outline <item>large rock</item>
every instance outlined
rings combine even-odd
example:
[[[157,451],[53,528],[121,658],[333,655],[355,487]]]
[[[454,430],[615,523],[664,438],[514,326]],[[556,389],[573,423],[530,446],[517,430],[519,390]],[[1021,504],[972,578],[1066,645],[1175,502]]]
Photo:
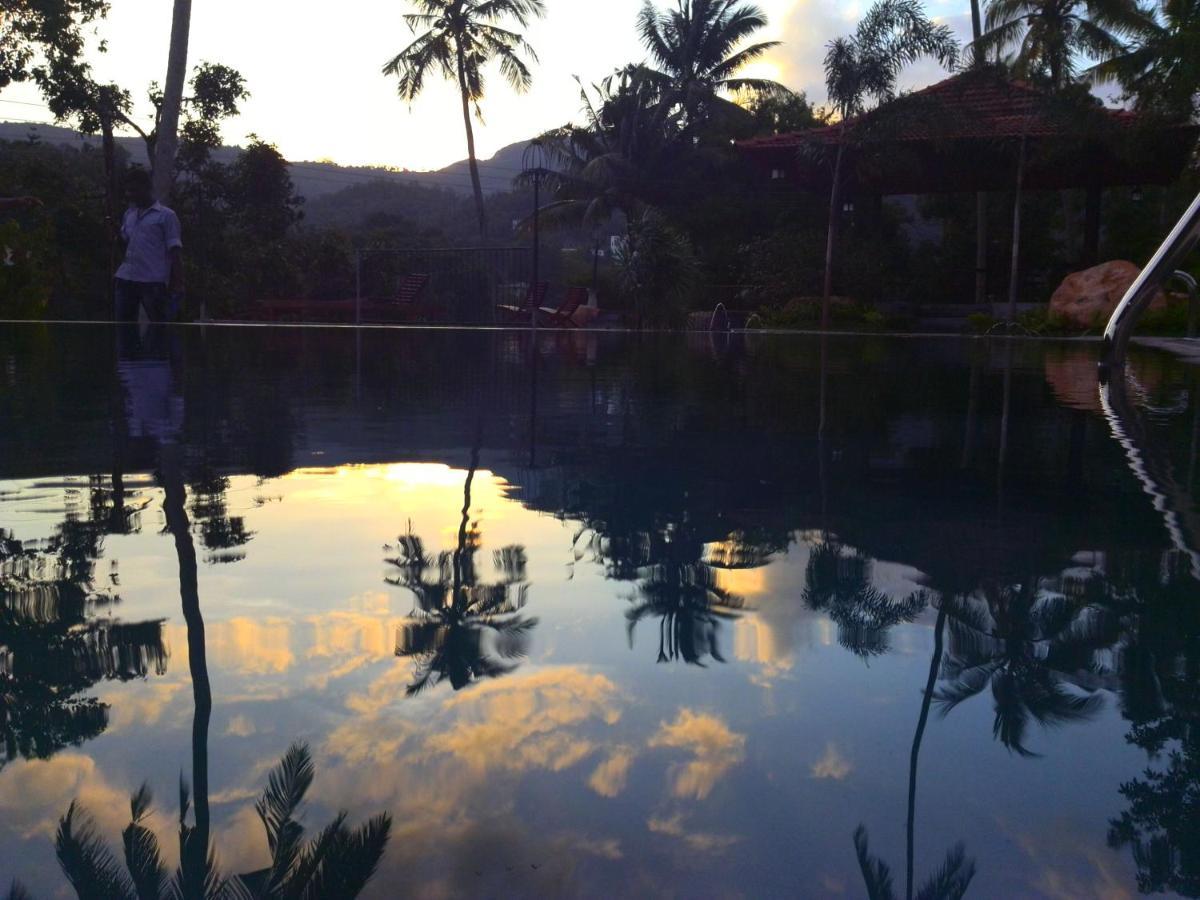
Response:
[[[1063,318],[1072,324],[1082,328],[1104,325],[1140,273],[1141,268],[1129,261],[1111,261],[1068,276],[1051,297],[1049,308],[1051,316]],[[1150,308],[1162,308],[1167,302],[1164,293],[1159,292]]]

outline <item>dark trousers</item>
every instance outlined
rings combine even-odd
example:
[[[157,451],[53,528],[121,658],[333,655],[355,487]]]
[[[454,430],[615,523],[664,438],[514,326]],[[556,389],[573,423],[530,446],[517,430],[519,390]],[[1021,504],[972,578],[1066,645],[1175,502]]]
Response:
[[[159,323],[170,321],[171,315],[167,285],[159,283],[135,282],[117,278],[115,282],[116,319],[121,322],[137,322],[140,309],[144,309],[150,322]]]

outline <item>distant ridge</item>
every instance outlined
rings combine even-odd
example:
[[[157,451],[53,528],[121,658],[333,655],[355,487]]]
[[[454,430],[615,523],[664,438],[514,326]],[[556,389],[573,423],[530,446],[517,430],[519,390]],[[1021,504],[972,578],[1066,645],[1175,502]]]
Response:
[[[397,182],[428,188],[442,188],[464,196],[472,194],[468,162],[464,160],[436,171],[412,171],[366,166],[352,167],[326,162],[290,161],[292,178],[298,193],[311,200],[335,193],[346,188],[377,181]],[[100,147],[100,139],[62,126],[0,121],[0,140],[17,142],[33,139],[49,144]],[[514,179],[520,172],[525,142],[502,147],[491,159],[479,161],[481,185],[485,194],[493,194],[510,190]],[[117,136],[117,143],[134,161],[143,162],[145,158],[144,144],[139,137]],[[235,147],[223,147],[213,152],[214,161],[225,164],[232,162],[240,151]]]

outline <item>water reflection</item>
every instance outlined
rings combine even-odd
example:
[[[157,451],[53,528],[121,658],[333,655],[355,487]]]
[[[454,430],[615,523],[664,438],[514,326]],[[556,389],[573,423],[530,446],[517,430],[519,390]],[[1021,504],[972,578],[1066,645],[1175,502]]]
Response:
[[[409,620],[400,626],[396,642],[396,656],[417,659],[413,680],[405,690],[410,697],[445,680],[457,691],[482,678],[494,678],[510,673],[527,653],[529,634],[538,622],[521,614],[528,597],[525,548],[515,545],[496,550],[493,563],[502,580],[492,584],[481,583],[476,558],[483,543],[477,522],[471,522],[472,502],[471,491],[479,463],[479,448],[476,442],[464,483],[462,509],[455,550],[441,552],[436,560],[427,554],[421,539],[410,531],[397,539],[397,555],[386,561],[397,572],[386,581],[411,592],[415,604]]]
[[[147,334],[121,351],[118,402],[67,375],[12,334],[0,335],[0,413],[39,422],[38,436],[0,428],[3,457],[3,686],[13,735],[0,778],[0,850],[42,894],[48,835],[37,785],[53,778],[28,756],[93,774],[54,793],[54,825],[72,791],[113,835],[125,825],[98,807],[151,777],[161,783],[190,740],[188,834],[179,861],[203,875],[210,847],[237,872],[259,872],[262,831],[247,807],[284,741],[303,735],[322,774],[309,791],[315,821],[389,809],[400,837],[378,860],[377,896],[402,883],[416,894],[707,893],[950,896],[1083,896],[1140,889],[1197,894],[1195,709],[1196,582],[1177,538],[1192,502],[1185,487],[1146,496],[1130,450],[1105,434],[1099,395],[1075,389],[1071,348],[922,342],[738,342],[717,356],[668,341],[574,337],[540,348],[535,386],[528,345],[513,336],[457,336],[265,331],[163,339]],[[1121,433],[1180,473],[1190,468],[1196,423],[1178,388],[1191,375],[1162,362],[1130,404],[1140,424]],[[72,485],[79,498],[68,516],[37,495],[47,484]],[[1033,824],[1051,814],[1062,841],[1039,852]],[[141,719],[156,679],[166,712]],[[126,711],[106,732],[89,707]],[[167,668],[166,633],[189,663]],[[1163,495],[1180,511],[1168,522],[1155,505]],[[55,723],[75,704],[76,735]],[[884,830],[907,802],[906,830]]]

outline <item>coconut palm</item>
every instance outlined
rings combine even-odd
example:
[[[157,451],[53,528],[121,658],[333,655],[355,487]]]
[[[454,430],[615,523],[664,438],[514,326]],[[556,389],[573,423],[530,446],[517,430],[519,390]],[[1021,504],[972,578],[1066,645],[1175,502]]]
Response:
[[[501,74],[514,90],[524,93],[532,84],[532,75],[522,55],[536,63],[536,53],[521,34],[499,24],[509,19],[522,29],[545,12],[543,0],[412,0],[419,12],[405,15],[406,24],[417,38],[384,66],[383,74],[398,77],[398,92],[401,98],[410,103],[420,95],[429,76],[435,74],[454,81],[459,89],[467,142],[468,160],[481,236],[486,236],[486,216],[475,147],[472,112],[482,120],[481,102],[485,94],[484,69],[489,62],[498,61]]]
[[[675,6],[660,10],[650,0],[646,0],[638,16],[638,31],[673,99],[683,110],[689,127],[707,118],[721,102],[720,94],[747,91],[768,94],[787,94],[787,89],[772,80],[739,77],[737,73],[745,66],[780,44],[774,41],[745,44],[748,39],[767,25],[766,15],[759,7],[739,0],[675,0]]]
[[[449,681],[456,692],[483,678],[495,678],[511,672],[526,654],[529,634],[538,621],[520,614],[528,595],[525,550],[517,545],[500,549],[492,557],[501,580],[491,584],[481,583],[475,560],[482,542],[477,525],[470,522],[471,490],[480,452],[475,447],[465,483],[462,516],[455,550],[442,552],[435,558],[426,552],[421,539],[410,531],[398,538],[397,555],[387,560],[397,573],[387,578],[388,583],[409,590],[415,605],[407,623],[401,626],[397,638],[396,656],[417,658],[414,680],[406,689],[409,697],[443,681]]]
[[[918,0],[881,0],[867,12],[852,36],[834,40],[828,44],[824,63],[829,100],[834,112],[841,122],[832,182],[823,292],[822,329],[828,329],[831,319],[834,259],[838,223],[841,213],[842,181],[849,120],[865,111],[870,102],[885,103],[897,97],[899,73],[908,65],[928,57],[949,68],[957,61],[958,45],[950,27],[933,23]]]
[[[391,818],[384,812],[353,831],[346,823],[347,814],[343,812],[306,843],[299,813],[315,773],[308,745],[295,743],[268,776],[268,784],[254,806],[266,835],[272,863],[265,869],[227,878],[220,875],[211,850],[204,870],[197,875],[182,866],[169,877],[156,834],[146,824],[154,803],[151,792],[145,784],[130,799],[131,821],[122,833],[125,868],[97,834],[89,814],[73,802],[59,822],[55,841],[58,860],[67,879],[81,898],[102,897],[114,900],[157,900],[161,898],[229,898],[233,900],[292,897],[357,897],[374,874],[389,839]],[[181,859],[186,859],[192,828],[185,823],[190,798],[186,785],[180,784],[180,829]]]
[[[1120,636],[1117,619],[1100,606],[1081,604],[1045,587],[1041,579],[1032,577],[1017,585],[985,584],[978,595],[942,599],[950,617],[950,648],[940,674],[941,683],[935,695],[943,715],[990,687],[995,703],[994,735],[1006,748],[1022,756],[1037,756],[1026,747],[1026,735],[1031,720],[1046,728],[1089,719],[1099,712],[1104,700],[1094,687],[1077,683],[1076,673],[1097,669],[1096,653],[1115,645]]]
[[[1077,79],[1079,59],[1093,59],[1103,62],[1122,55],[1128,50],[1123,38],[1144,29],[1147,17],[1135,0],[991,0],[986,7],[985,31],[976,44],[980,53],[1001,55],[1015,51],[1012,62],[1018,76],[1046,80],[1054,89],[1061,89]]]
[[[821,543],[812,548],[806,568],[806,584],[803,600],[810,608],[827,613],[838,627],[838,641],[845,648],[865,659],[887,653],[889,649],[889,630],[896,625],[913,621],[927,607],[928,599],[924,591],[917,591],[897,602],[871,584],[872,560],[858,551],[847,548],[831,535],[825,535]]]
[[[1200,113],[1200,0],[1161,0],[1157,15],[1149,14],[1131,31],[1128,51],[1093,66],[1087,73],[1098,83],[1119,82],[1142,109],[1185,119]]]

